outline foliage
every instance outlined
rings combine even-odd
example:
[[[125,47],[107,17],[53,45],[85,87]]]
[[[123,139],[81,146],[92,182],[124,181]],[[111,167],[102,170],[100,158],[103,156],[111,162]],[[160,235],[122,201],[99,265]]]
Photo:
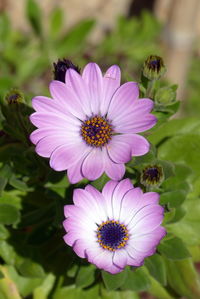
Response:
[[[158,125],[149,132],[148,138],[152,145],[149,153],[144,156],[133,159],[127,166],[127,175],[135,185],[144,188],[139,181],[141,170],[150,163],[162,165],[164,172],[164,180],[160,186],[150,189],[161,194],[160,203],[165,209],[164,225],[169,233],[159,246],[156,254],[146,259],[144,265],[137,269],[126,268],[123,272],[114,276],[99,270],[76,257],[63,241],[63,205],[70,203],[73,189],[64,173],[56,173],[51,170],[47,161],[36,155],[28,137],[33,128],[28,119],[31,112],[30,99],[34,94],[47,94],[47,86],[52,77],[50,67],[54,61],[65,56],[81,66],[88,60],[95,60],[105,67],[114,63],[121,65],[125,74],[124,79],[139,79],[138,72],[147,55],[155,52],[159,54],[156,44],[159,34],[159,25],[151,15],[145,12],[139,20],[135,18],[128,20],[121,17],[115,29],[103,39],[98,46],[92,46],[88,41],[89,34],[95,23],[94,20],[85,20],[66,32],[63,29],[63,11],[57,8],[52,13],[49,19],[47,32],[44,32],[41,10],[34,0],[28,0],[26,9],[27,17],[31,27],[30,34],[25,34],[12,28],[9,18],[4,13],[0,17],[0,86],[1,94],[0,137],[0,299],[30,298],[31,294],[34,299],[91,298],[106,299],[110,298],[129,299],[139,298],[139,293],[145,291],[149,292],[158,298],[165,299],[183,296],[190,298],[200,298],[199,280],[192,260],[200,261],[200,242],[199,231],[200,207],[199,203],[200,191],[199,166],[200,122],[199,118],[169,119],[177,111],[179,103],[175,99],[177,87],[161,81],[151,82],[141,75],[140,85],[141,97],[149,96],[155,99],[154,113],[158,119]],[[22,89],[25,95],[22,102],[9,104],[5,99],[5,95],[13,86]],[[108,178],[104,175],[92,184],[101,190]],[[74,187],[85,185],[88,181],[84,180]],[[196,246],[195,258],[190,246]],[[12,285],[12,295],[10,290]]]

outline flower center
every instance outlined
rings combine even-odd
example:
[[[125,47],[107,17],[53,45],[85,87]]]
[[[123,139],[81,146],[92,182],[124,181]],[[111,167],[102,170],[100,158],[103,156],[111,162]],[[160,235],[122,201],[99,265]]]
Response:
[[[97,147],[101,147],[108,143],[111,138],[112,132],[112,127],[106,119],[102,117],[98,116],[94,116],[83,123],[81,127],[81,135],[88,145]]]
[[[125,246],[129,237],[128,231],[125,225],[121,224],[117,221],[113,220],[109,220],[105,222],[104,222],[98,227],[97,234],[98,241],[102,248],[112,251],[114,251],[121,248]]]

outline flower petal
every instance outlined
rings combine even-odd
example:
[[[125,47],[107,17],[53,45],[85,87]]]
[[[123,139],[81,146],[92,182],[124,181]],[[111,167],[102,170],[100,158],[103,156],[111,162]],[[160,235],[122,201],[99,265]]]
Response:
[[[108,251],[101,248],[90,248],[86,250],[88,261],[94,264],[99,268],[109,272],[109,273],[114,274],[118,273],[122,271],[122,269],[118,267],[113,264],[113,252]]]
[[[131,157],[131,149],[129,144],[125,143],[122,139],[120,135],[114,135],[108,144],[107,147],[108,154],[110,158],[113,162],[121,164],[130,161]]]
[[[164,228],[162,227],[158,227],[153,231],[149,233],[145,234],[135,235],[132,236],[131,241],[132,246],[138,251],[144,253],[151,251],[157,246],[160,241],[166,234],[166,232]]]
[[[113,261],[113,262],[117,267],[124,268],[127,264],[127,262],[128,258],[127,253],[125,249],[121,248],[121,249],[114,252]]]
[[[87,213],[89,209],[92,219],[93,217],[94,223],[102,224],[101,223],[106,220],[106,215],[104,210],[100,202],[103,201],[103,197],[100,192],[98,195],[98,199],[97,199],[90,194],[91,193],[86,190],[80,189],[75,189],[74,191],[73,198],[74,204],[82,208]]]
[[[122,202],[120,213],[120,221],[126,224],[127,225],[132,218],[134,211],[137,211],[139,207],[143,204],[144,205],[142,201],[142,194],[143,196],[142,190],[138,187],[136,188],[130,189],[124,196]]]
[[[76,71],[72,69],[68,69],[66,72],[66,76],[65,78],[67,85],[69,81],[69,85],[74,93],[77,97],[82,108],[84,112],[87,116],[91,116],[91,115],[90,97],[87,86],[81,75],[76,72]]]
[[[64,110],[66,110],[66,109],[75,116],[82,120],[83,120],[86,118],[85,114],[83,110],[80,102],[76,95],[71,88],[70,88],[65,84],[62,82],[54,80],[54,81],[51,82],[49,88],[52,96],[56,101],[59,105],[59,106],[62,105]]]
[[[90,180],[95,180],[101,176],[104,171],[104,162],[103,155],[101,149],[97,148],[91,148],[90,153],[87,155],[82,164],[82,169],[81,167],[82,175],[85,177]]]
[[[117,180],[117,181],[123,178],[123,177],[125,173],[125,165],[123,164],[119,164],[115,163],[108,157],[107,159],[106,157],[105,167],[105,171],[108,176],[109,177],[113,180]]]
[[[50,157],[53,151],[58,147],[65,144],[66,146],[68,141],[67,135],[66,137],[63,133],[63,135],[59,134],[61,135],[53,135],[47,136],[41,139],[37,144],[35,150],[37,153],[39,155],[43,157]]]
[[[137,223],[131,224],[133,223],[129,224],[132,226],[129,233],[138,234],[142,231],[143,233],[147,233],[152,231],[155,229],[162,223],[163,219],[163,215],[161,211],[162,210],[158,210],[161,212],[159,214],[155,212],[156,213],[151,213],[146,215],[139,219]]]
[[[81,124],[79,120],[73,117],[70,117],[66,115],[65,118],[62,114],[46,113],[36,112],[30,115],[30,120],[33,124],[35,126],[39,128],[49,127],[62,129],[64,128],[67,132],[70,131],[79,132]]]
[[[103,82],[102,77],[102,73],[99,67],[96,63],[88,63],[83,70],[82,77],[86,84],[87,84],[90,96],[90,100],[91,110],[93,114],[98,114],[99,112],[100,104],[102,97],[102,88]]]
[[[107,113],[109,105],[114,94],[119,87],[120,86],[121,74],[120,68],[116,65],[113,65],[107,70],[103,78],[103,92],[100,107],[100,112],[103,116]]]
[[[121,114],[121,107],[123,107],[123,111],[127,111],[127,113],[134,104],[135,100],[138,99],[139,93],[139,91],[138,84],[134,82],[127,82],[119,87],[113,96],[108,109],[108,113],[107,115],[108,119],[114,120],[120,114]]]
[[[76,143],[59,146],[59,147],[55,149],[50,158],[50,165],[54,170],[59,171],[65,170],[67,169],[75,163],[80,160],[80,159],[86,152],[89,153],[90,149],[90,148],[85,145],[82,141]]]
[[[154,103],[152,100],[148,99],[137,99],[137,100],[131,103],[129,109],[123,109],[120,114],[116,115],[114,119],[114,123],[118,124],[130,121],[134,121],[136,119],[144,118],[144,115],[146,115],[150,113],[153,108],[154,104]]]
[[[131,150],[131,152],[132,156],[140,156],[146,154],[149,150],[150,145],[149,144],[147,140],[142,136],[135,134],[120,134],[122,135],[117,135],[118,139],[125,144],[127,144],[130,146]]]
[[[37,129],[31,133],[30,138],[30,139],[33,144],[37,144],[42,138],[53,135],[59,135],[63,134],[65,137],[66,131],[66,129],[64,128],[60,128],[44,127],[46,128],[41,128]]]
[[[65,105],[62,106],[61,104],[54,100],[54,99],[43,96],[37,96],[32,99],[32,105],[34,109],[35,110],[39,112],[47,112],[54,113],[59,112],[57,113],[65,114],[65,115],[69,113],[70,112],[66,109]]]

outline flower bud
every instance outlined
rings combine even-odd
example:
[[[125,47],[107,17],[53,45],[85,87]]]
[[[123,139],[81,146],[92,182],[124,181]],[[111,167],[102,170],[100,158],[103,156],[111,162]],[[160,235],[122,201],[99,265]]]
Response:
[[[66,59],[62,59],[61,61],[59,58],[57,63],[53,63],[54,69],[54,79],[62,82],[65,83],[65,75],[67,70],[71,68],[72,70],[73,68],[76,72],[80,73],[80,69],[79,67],[74,65],[71,61]]]
[[[147,78],[152,81],[153,80],[157,80],[166,72],[166,68],[165,66],[162,58],[158,56],[154,55],[150,55],[146,60],[144,63],[143,70],[143,75]]]
[[[173,87],[163,87],[158,90],[157,91],[155,95],[155,100],[156,104],[165,106],[170,105],[174,103],[176,99],[176,92]]]
[[[140,177],[140,181],[144,186],[149,187],[157,187],[163,182],[164,178],[164,174],[162,166],[158,165],[148,165],[143,169]]]
[[[14,88],[12,89],[6,94],[5,99],[8,105],[9,103],[10,105],[13,104],[22,103],[23,101],[23,95],[18,89]]]

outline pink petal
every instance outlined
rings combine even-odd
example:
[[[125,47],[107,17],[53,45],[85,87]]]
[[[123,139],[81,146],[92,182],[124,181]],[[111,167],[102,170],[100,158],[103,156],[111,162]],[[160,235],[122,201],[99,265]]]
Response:
[[[65,170],[81,159],[81,158],[86,152],[89,153],[90,149],[87,145],[83,144],[85,143],[81,141],[74,144],[70,144],[59,146],[59,147],[55,149],[50,158],[50,165],[54,170],[59,171]]]
[[[132,245],[137,251],[145,253],[152,250],[153,249],[158,245],[160,241],[166,234],[166,232],[164,228],[163,227],[159,227],[152,231],[152,232],[147,234],[133,235],[133,237],[131,239],[131,243]]]
[[[39,155],[43,157],[50,157],[50,156],[54,150],[58,147],[62,145],[67,144],[68,140],[68,139],[64,134],[62,135],[53,135],[47,136],[41,139],[37,144],[35,150],[37,153]]]
[[[90,248],[86,250],[88,261],[94,264],[99,268],[109,272],[112,274],[114,274],[118,273],[122,271],[122,269],[114,265],[113,262],[112,257],[113,259],[113,252],[107,251],[109,250],[104,250],[101,248]]]
[[[129,144],[125,143],[121,137],[121,135],[114,135],[112,138],[112,139],[107,146],[108,154],[111,160],[116,163],[125,163],[131,160],[131,149]]]
[[[113,218],[112,200],[112,196],[115,189],[118,183],[119,182],[113,181],[108,181],[104,186],[102,192],[102,194],[105,200],[106,204],[106,210],[108,218],[111,219]]]
[[[120,134],[122,135],[117,135],[118,139],[124,143],[129,145],[132,151],[132,156],[140,156],[146,154],[149,150],[150,145],[149,144],[147,140],[142,136],[135,134]]]
[[[62,109],[66,110],[66,109],[75,116],[82,120],[83,120],[87,117],[86,116],[82,108],[82,106],[77,96],[73,91],[72,89],[62,82],[56,80],[51,82],[49,88],[52,96],[56,101],[58,104],[63,106],[64,108]]]
[[[81,167],[86,154],[80,159],[78,160],[80,161],[76,161],[76,163],[69,167],[67,171],[67,175],[69,180],[71,184],[74,184],[78,182],[83,179],[83,177],[81,171]]]
[[[66,105],[63,105],[57,101],[51,98],[46,97],[42,96],[37,96],[32,99],[32,105],[35,110],[39,112],[47,112],[54,113],[56,114],[57,112],[65,115],[70,113],[68,109],[66,109]]]
[[[69,84],[70,86],[73,92],[74,92],[78,99],[84,112],[87,116],[91,116],[90,96],[89,93],[88,88],[85,82],[81,76],[81,75],[76,72],[76,71],[72,69],[68,69],[66,73],[66,77],[65,77],[67,85],[69,81]]]
[[[142,231],[143,233],[147,233],[152,231],[155,229],[162,223],[163,219],[163,214],[154,213],[150,213],[152,214],[147,215],[142,218],[131,228],[130,232],[136,234],[137,234]]]
[[[130,103],[129,109],[123,109],[119,114],[115,116],[114,121],[114,123],[119,124],[124,122],[133,121],[137,118],[138,119],[142,118],[143,119],[145,114],[146,115],[149,114],[153,108],[154,104],[154,103],[152,100],[148,99],[138,99],[135,101]]]
[[[72,131],[79,132],[81,124],[79,120],[73,117],[70,117],[66,115],[65,117],[60,113],[61,114],[55,113],[57,114],[50,113],[46,113],[36,112],[30,115],[30,120],[33,124],[34,125],[39,128],[50,127],[52,126],[53,130],[55,128],[63,128],[67,131]]]
[[[111,202],[113,210],[113,219],[115,219],[119,220],[121,208],[122,208],[122,202],[125,195],[131,190],[133,190],[133,185],[130,180],[131,179],[125,179],[121,181],[120,181],[115,188],[112,195],[112,199]]]
[[[100,112],[103,116],[107,113],[110,102],[114,94],[119,87],[120,85],[121,74],[120,69],[117,65],[113,65],[107,70],[103,78],[103,91],[100,108]]]
[[[132,216],[132,219],[129,224],[130,230],[130,232],[135,230],[134,229],[134,228],[147,217],[152,214],[163,215],[164,210],[163,207],[160,206],[155,204],[154,205],[146,203],[147,204],[137,210],[135,214],[134,212]]]
[[[77,239],[79,240],[76,240],[73,246],[73,249],[78,256],[82,258],[86,258],[87,257],[86,252],[87,248],[90,248],[91,246],[95,246],[96,244],[90,240],[84,239],[85,240],[81,239]]]
[[[86,211],[84,212],[90,214],[90,216],[94,221],[94,223],[96,223],[100,224],[104,221],[106,220],[106,215],[104,210],[101,204],[101,201],[103,201],[103,197],[101,193],[98,194],[98,200],[92,196],[88,191],[81,189],[75,189],[74,191],[73,198],[74,204],[82,208],[82,209]]]
[[[123,164],[118,164],[114,163],[109,157],[106,160],[105,167],[105,171],[108,176],[109,177],[113,180],[118,180],[122,179],[125,173],[125,165]]]
[[[138,133],[143,132],[150,129],[151,128],[156,124],[157,120],[155,116],[151,114],[145,114],[142,116],[141,117],[137,116],[135,119],[131,113],[129,116],[124,116],[124,117],[121,121],[121,122],[113,120],[112,123],[115,128],[115,131],[119,133]]]
[[[53,135],[57,135],[61,134],[65,135],[66,131],[66,129],[65,128],[61,129],[63,128],[55,128],[57,129],[50,127],[44,127],[46,128],[41,128],[37,129],[31,133],[30,138],[30,139],[33,144],[37,144],[39,140],[40,141],[43,138],[47,136]]]
[[[90,152],[86,157],[83,162],[81,170],[82,171],[82,175],[88,179],[89,180],[95,180],[101,176],[103,174],[104,170],[104,162],[103,155],[101,149],[97,148],[91,148]]]
[[[113,263],[118,267],[122,268],[123,269],[127,264],[128,256],[127,258],[127,253],[125,249],[121,248],[120,250],[116,250],[114,253],[113,259]]]
[[[143,199],[145,203],[152,204],[157,204],[159,201],[160,195],[158,193],[154,192],[148,192],[143,194]]]
[[[142,204],[144,205],[142,200],[142,196],[143,194],[141,189],[137,187],[138,188],[134,188],[128,191],[123,198],[120,213],[120,221],[126,224],[128,224],[131,219],[132,219],[134,211],[137,211]]]
[[[123,112],[121,111],[129,111],[130,109],[134,104],[139,95],[139,93],[138,84],[134,82],[127,82],[118,88],[113,97],[108,109],[108,113],[107,115],[108,119],[114,120],[117,116]]]
[[[102,99],[102,86],[103,82],[102,77],[102,73],[99,67],[96,63],[88,63],[83,70],[82,77],[86,84],[87,84],[90,96],[90,100],[91,110],[94,115],[98,114],[99,112],[100,103]]]

